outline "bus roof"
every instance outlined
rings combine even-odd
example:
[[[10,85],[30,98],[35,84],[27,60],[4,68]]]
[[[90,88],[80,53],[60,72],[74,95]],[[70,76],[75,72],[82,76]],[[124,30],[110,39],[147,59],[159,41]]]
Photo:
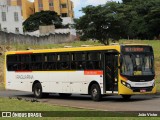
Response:
[[[123,46],[136,46],[134,45],[139,46],[143,46],[141,45],[145,46],[149,46],[148,45],[140,44],[124,44],[120,45],[116,45],[102,46],[97,46],[81,47],[77,47],[61,48],[46,49],[30,50],[14,51],[9,51],[4,54],[27,54],[38,53],[42,53],[57,52],[72,52],[76,51],[74,52],[79,51],[89,51],[104,50],[115,50],[119,52],[120,52],[120,47]]]
[[[78,47],[64,48],[60,48],[46,49],[33,50],[29,50],[15,51],[9,51],[5,53],[8,54],[25,54],[29,53],[27,54],[32,53],[42,53],[46,52],[44,53],[55,52],[67,52],[82,51],[89,51],[104,50],[115,50],[120,51],[120,45],[114,45],[114,46],[112,45],[110,46],[97,46],[83,47]]]

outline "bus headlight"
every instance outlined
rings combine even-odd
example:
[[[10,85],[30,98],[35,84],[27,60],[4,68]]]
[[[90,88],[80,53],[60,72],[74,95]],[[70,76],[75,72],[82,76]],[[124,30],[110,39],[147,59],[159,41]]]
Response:
[[[131,85],[130,84],[126,82],[121,80],[121,83],[125,86],[131,89]]]
[[[155,84],[155,80],[152,85],[154,88]]]

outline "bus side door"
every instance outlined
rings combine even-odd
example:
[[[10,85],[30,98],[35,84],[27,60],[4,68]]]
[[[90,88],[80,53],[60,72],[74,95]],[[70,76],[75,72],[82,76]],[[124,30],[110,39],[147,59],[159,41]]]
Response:
[[[105,76],[104,74],[105,77],[104,80],[104,84],[105,92],[108,91],[111,93],[114,93],[114,91],[118,91],[118,53],[114,52],[107,52],[109,53],[105,53],[104,59],[104,61],[105,59],[104,64],[105,69],[104,67],[105,74],[104,72]]]

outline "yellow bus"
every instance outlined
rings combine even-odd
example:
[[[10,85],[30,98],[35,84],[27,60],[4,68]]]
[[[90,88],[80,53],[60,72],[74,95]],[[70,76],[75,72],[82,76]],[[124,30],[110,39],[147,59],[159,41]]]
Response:
[[[91,98],[95,101],[101,100],[102,96],[107,95],[121,95],[125,99],[129,99],[132,95],[139,94],[152,94],[156,93],[155,81],[154,79],[155,75],[154,66],[154,56],[152,47],[148,45],[112,45],[108,46],[96,46],[68,48],[47,49],[41,50],[37,50],[15,51],[6,52],[5,57],[5,85],[6,89],[14,90],[27,91],[33,92],[36,98],[40,98],[49,95],[49,93],[59,93],[60,96],[67,97],[71,96],[73,94],[84,94],[91,95]]]

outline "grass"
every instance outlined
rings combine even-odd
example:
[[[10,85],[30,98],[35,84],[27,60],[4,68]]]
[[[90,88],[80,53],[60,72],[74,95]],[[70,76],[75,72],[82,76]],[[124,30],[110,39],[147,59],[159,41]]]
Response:
[[[4,87],[4,83],[2,82],[0,82],[0,90],[4,90],[5,88]]]
[[[53,114],[58,111],[60,112],[60,114],[64,112],[62,111],[69,112],[70,114],[74,111],[78,111],[77,112],[81,111],[85,114],[87,115],[88,114],[87,111],[92,112],[91,110],[82,109],[66,107],[63,107],[51,105],[44,103],[34,102],[27,102],[23,100],[12,99],[6,98],[0,98],[0,111],[10,111],[17,112],[15,111],[22,112],[28,111],[34,112],[32,111],[36,112],[52,111],[53,113]],[[148,118],[144,117],[139,118],[139,117],[44,117],[40,118],[37,119],[41,119],[52,120],[56,119],[65,120],[84,120],[97,120],[101,119],[104,120],[108,119],[121,120],[136,120],[138,118],[141,120],[147,119],[147,120],[151,119],[154,120],[157,118],[151,117],[153,118],[149,117]],[[122,115],[127,114],[125,113],[116,113],[116,112],[113,114],[113,112],[107,112],[104,114],[106,114],[110,116],[112,114],[115,115],[117,114]],[[12,118],[12,120],[22,120],[20,119],[26,120],[30,119],[33,120],[38,118]],[[99,114],[99,112],[96,113]],[[81,115],[84,116],[86,115]],[[2,117],[1,119],[3,119]],[[4,120],[6,120],[5,118]]]
[[[8,48],[11,48],[15,50],[24,50],[28,48],[35,49],[48,49],[57,48],[61,48],[65,46],[66,46],[80,47],[82,45],[95,45],[93,46],[98,45],[102,45],[97,41],[92,42],[94,41],[74,41],[76,42],[69,43],[57,44],[53,44],[39,45],[28,45],[24,44],[20,45],[17,44],[13,45],[12,45]]]

